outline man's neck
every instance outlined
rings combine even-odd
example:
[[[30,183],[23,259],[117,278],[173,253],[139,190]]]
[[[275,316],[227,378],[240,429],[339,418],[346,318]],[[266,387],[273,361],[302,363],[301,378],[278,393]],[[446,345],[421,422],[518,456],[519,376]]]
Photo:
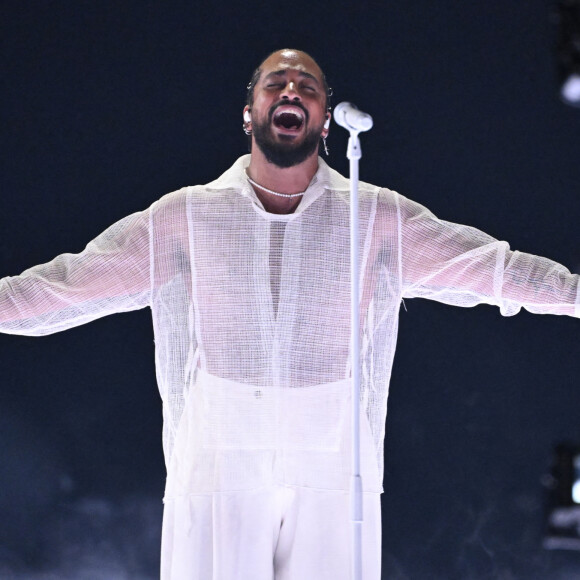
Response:
[[[268,192],[264,188],[283,194],[292,194],[304,192],[308,187],[318,168],[318,157],[316,152],[300,164],[289,168],[281,168],[267,161],[260,149],[254,143],[250,163],[247,169],[249,177],[263,188],[252,186],[267,212],[277,214],[289,214],[294,212],[302,199],[302,196],[289,198],[278,196]]]

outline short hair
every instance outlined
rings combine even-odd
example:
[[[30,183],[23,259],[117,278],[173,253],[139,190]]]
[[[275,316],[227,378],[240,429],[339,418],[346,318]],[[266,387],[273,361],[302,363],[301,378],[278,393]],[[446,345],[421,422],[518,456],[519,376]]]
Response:
[[[261,66],[269,57],[279,51],[271,52],[254,71],[249,82],[246,87],[247,92],[246,95],[246,105],[251,108],[253,106],[254,98],[254,88],[260,79],[262,71]],[[321,71],[323,87],[326,99],[325,102],[325,109],[330,112],[330,99],[333,93],[332,89],[329,86],[325,75],[321,68]]]

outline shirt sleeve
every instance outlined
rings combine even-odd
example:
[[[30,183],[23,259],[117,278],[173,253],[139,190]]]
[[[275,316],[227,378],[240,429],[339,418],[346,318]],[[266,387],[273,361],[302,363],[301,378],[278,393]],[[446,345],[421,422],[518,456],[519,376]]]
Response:
[[[578,304],[578,277],[563,266],[546,258],[511,250],[507,242],[499,241],[477,229],[440,220],[424,207],[400,196],[400,249],[403,298],[419,297],[428,298],[448,304],[467,307],[483,303],[497,305],[504,316],[517,314],[522,307],[533,313],[580,316],[580,308]]]
[[[67,329],[109,314],[143,308],[150,303],[150,235],[149,210],[128,216],[110,227],[88,244],[84,251],[78,254],[63,254],[48,263],[28,269],[19,276],[9,277],[0,280],[0,332],[36,336],[48,334]]]

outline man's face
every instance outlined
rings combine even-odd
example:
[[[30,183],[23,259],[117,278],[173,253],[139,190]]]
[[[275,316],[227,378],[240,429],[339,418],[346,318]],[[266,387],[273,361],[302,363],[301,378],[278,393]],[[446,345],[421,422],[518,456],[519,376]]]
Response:
[[[304,161],[312,155],[316,154],[320,137],[327,134],[324,124],[327,118],[325,90],[320,69],[313,59],[304,53],[292,50],[284,50],[271,55],[262,65],[260,78],[254,89],[254,100],[251,111],[253,141],[269,162],[281,167],[291,167]]]

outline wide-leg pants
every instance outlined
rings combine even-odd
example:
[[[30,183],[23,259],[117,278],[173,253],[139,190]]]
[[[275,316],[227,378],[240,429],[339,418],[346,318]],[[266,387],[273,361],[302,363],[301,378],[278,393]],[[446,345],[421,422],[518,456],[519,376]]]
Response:
[[[351,580],[351,525],[349,519],[349,492],[282,486],[273,486],[265,489],[236,492],[217,492],[205,494],[195,494],[166,501],[163,525],[161,580]],[[363,580],[381,580],[381,530],[380,495],[376,493],[364,493],[363,552]]]

